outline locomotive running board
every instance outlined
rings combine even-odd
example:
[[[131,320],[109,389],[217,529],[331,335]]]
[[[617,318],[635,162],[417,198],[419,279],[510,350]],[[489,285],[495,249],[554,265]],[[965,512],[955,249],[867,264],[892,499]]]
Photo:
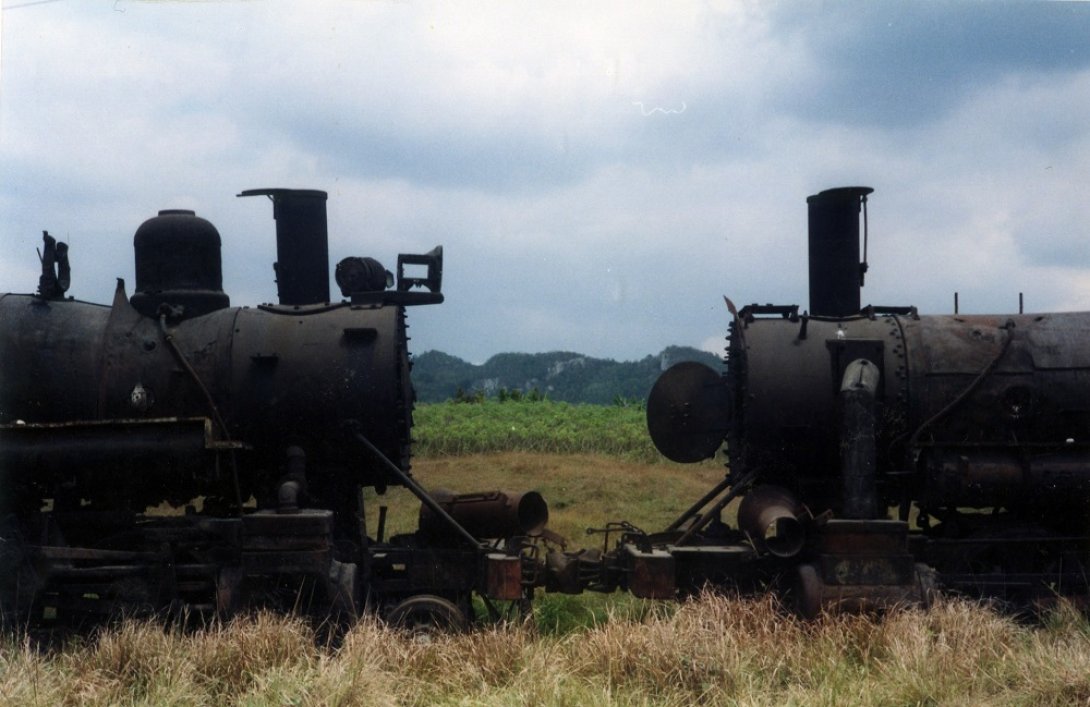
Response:
[[[48,468],[57,469],[93,464],[108,465],[114,460],[119,462],[142,456],[185,458],[207,451],[214,452],[249,449],[246,444],[236,441],[224,441],[215,437],[210,420],[204,417],[171,418],[123,419],[53,423],[21,423],[0,425],[0,467],[15,468],[29,460],[46,460]],[[103,445],[102,440],[108,435],[111,443]]]

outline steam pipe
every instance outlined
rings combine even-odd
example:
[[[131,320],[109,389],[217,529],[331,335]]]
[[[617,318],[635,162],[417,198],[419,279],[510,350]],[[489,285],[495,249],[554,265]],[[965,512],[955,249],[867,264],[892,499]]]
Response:
[[[840,398],[842,411],[840,444],[843,490],[843,516],[848,519],[873,519],[878,517],[878,503],[876,485],[876,428],[875,399],[880,377],[878,366],[866,359],[856,359],[847,366],[843,375],[840,390]]]
[[[535,536],[540,534],[548,520],[548,507],[542,496],[534,491],[518,494],[509,494],[502,491],[495,491],[480,493],[455,494],[444,490],[434,490],[429,494],[448,514],[474,536],[482,538],[505,538],[517,535]],[[422,533],[440,537],[448,532],[446,525],[436,516],[429,506],[421,505],[418,527]]]

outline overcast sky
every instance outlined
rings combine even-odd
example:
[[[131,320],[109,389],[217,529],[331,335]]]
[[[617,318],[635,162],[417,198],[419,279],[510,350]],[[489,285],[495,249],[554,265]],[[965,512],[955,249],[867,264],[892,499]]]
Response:
[[[122,0],[3,0],[0,69],[0,291],[31,292],[37,287],[37,248],[43,228],[70,243],[75,297],[108,303],[118,276],[133,289],[132,235],[141,222],[165,208],[190,208],[214,223],[223,237],[224,287],[235,306],[274,301],[275,224],[267,201],[234,197],[241,190],[265,186],[328,190],[331,265],[346,255],[371,255],[393,269],[397,254],[445,246],[445,304],[409,310],[413,352],[438,349],[478,363],[499,352],[568,350],[625,361],[677,344],[722,350],[728,316],[722,300],[806,304],[806,197],[825,188],[870,185],[870,265],[863,303],[917,305],[923,313],[948,313],[958,290],[962,312],[1016,312],[1019,291],[1032,312],[1090,308],[1090,3],[700,2],[134,2]]]

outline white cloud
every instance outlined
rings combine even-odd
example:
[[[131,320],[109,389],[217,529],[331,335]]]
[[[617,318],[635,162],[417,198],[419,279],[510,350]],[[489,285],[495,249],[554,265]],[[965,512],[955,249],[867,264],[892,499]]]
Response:
[[[413,313],[414,350],[437,348],[481,360],[498,351],[566,348],[618,358],[637,358],[672,344],[721,346],[727,320],[721,300],[806,303],[806,196],[827,187],[870,184],[871,267],[863,300],[948,312],[955,289],[981,311],[1010,309],[1020,289],[1043,308],[1088,307],[1087,201],[1081,193],[1090,176],[1090,131],[1080,119],[1090,111],[1090,57],[1060,56],[1040,42],[1050,25],[1038,23],[1019,47],[958,47],[942,20],[965,20],[955,5],[905,10],[887,27],[882,9],[809,11],[796,19],[793,5],[745,3],[433,3],[323,2],[191,3],[44,4],[4,12],[0,113],[1,274],[11,289],[32,289],[37,279],[33,252],[43,227],[72,237],[76,293],[105,301],[117,275],[131,277],[131,233],[159,208],[192,208],[218,225],[224,240],[224,285],[237,305],[272,299],[273,222],[267,205],[233,197],[242,188],[285,186],[329,190],[331,257],[374,255],[391,267],[396,253],[445,245],[447,304]],[[1007,37],[1014,11],[981,9],[974,31],[988,37]],[[1076,35],[1069,26],[1054,34],[1062,45]]]

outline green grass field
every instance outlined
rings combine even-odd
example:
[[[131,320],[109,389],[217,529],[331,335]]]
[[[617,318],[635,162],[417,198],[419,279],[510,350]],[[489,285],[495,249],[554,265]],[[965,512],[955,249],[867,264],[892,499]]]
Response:
[[[44,652],[19,636],[0,637],[0,705],[811,705],[1090,705],[1090,625],[1085,614],[1064,603],[1037,624],[1021,623],[972,603],[945,599],[930,611],[897,612],[881,619],[844,615],[806,623],[781,610],[772,597],[734,598],[710,595],[683,604],[647,602],[616,595],[545,595],[535,605],[535,621],[417,642],[369,618],[359,622],[337,646],[322,639],[315,628],[296,618],[259,615],[188,631],[155,623],[131,622]],[[648,530],[661,528],[724,475],[722,463],[672,464],[648,452],[641,411],[632,408],[576,406],[545,402],[420,405],[413,473],[426,487],[458,491],[537,490],[550,502],[550,526],[581,548],[595,545],[585,529],[623,518]],[[412,530],[420,503],[405,493],[392,490],[383,497],[368,496],[368,506],[389,505],[391,532]]]
[[[488,399],[474,403],[450,402],[418,405],[414,413],[416,425],[414,431],[415,449],[418,456],[429,458],[453,455],[515,451],[535,453],[586,454],[603,454],[628,460],[654,463],[662,459],[648,437],[643,408],[636,405],[601,406],[549,401],[504,401]]]

